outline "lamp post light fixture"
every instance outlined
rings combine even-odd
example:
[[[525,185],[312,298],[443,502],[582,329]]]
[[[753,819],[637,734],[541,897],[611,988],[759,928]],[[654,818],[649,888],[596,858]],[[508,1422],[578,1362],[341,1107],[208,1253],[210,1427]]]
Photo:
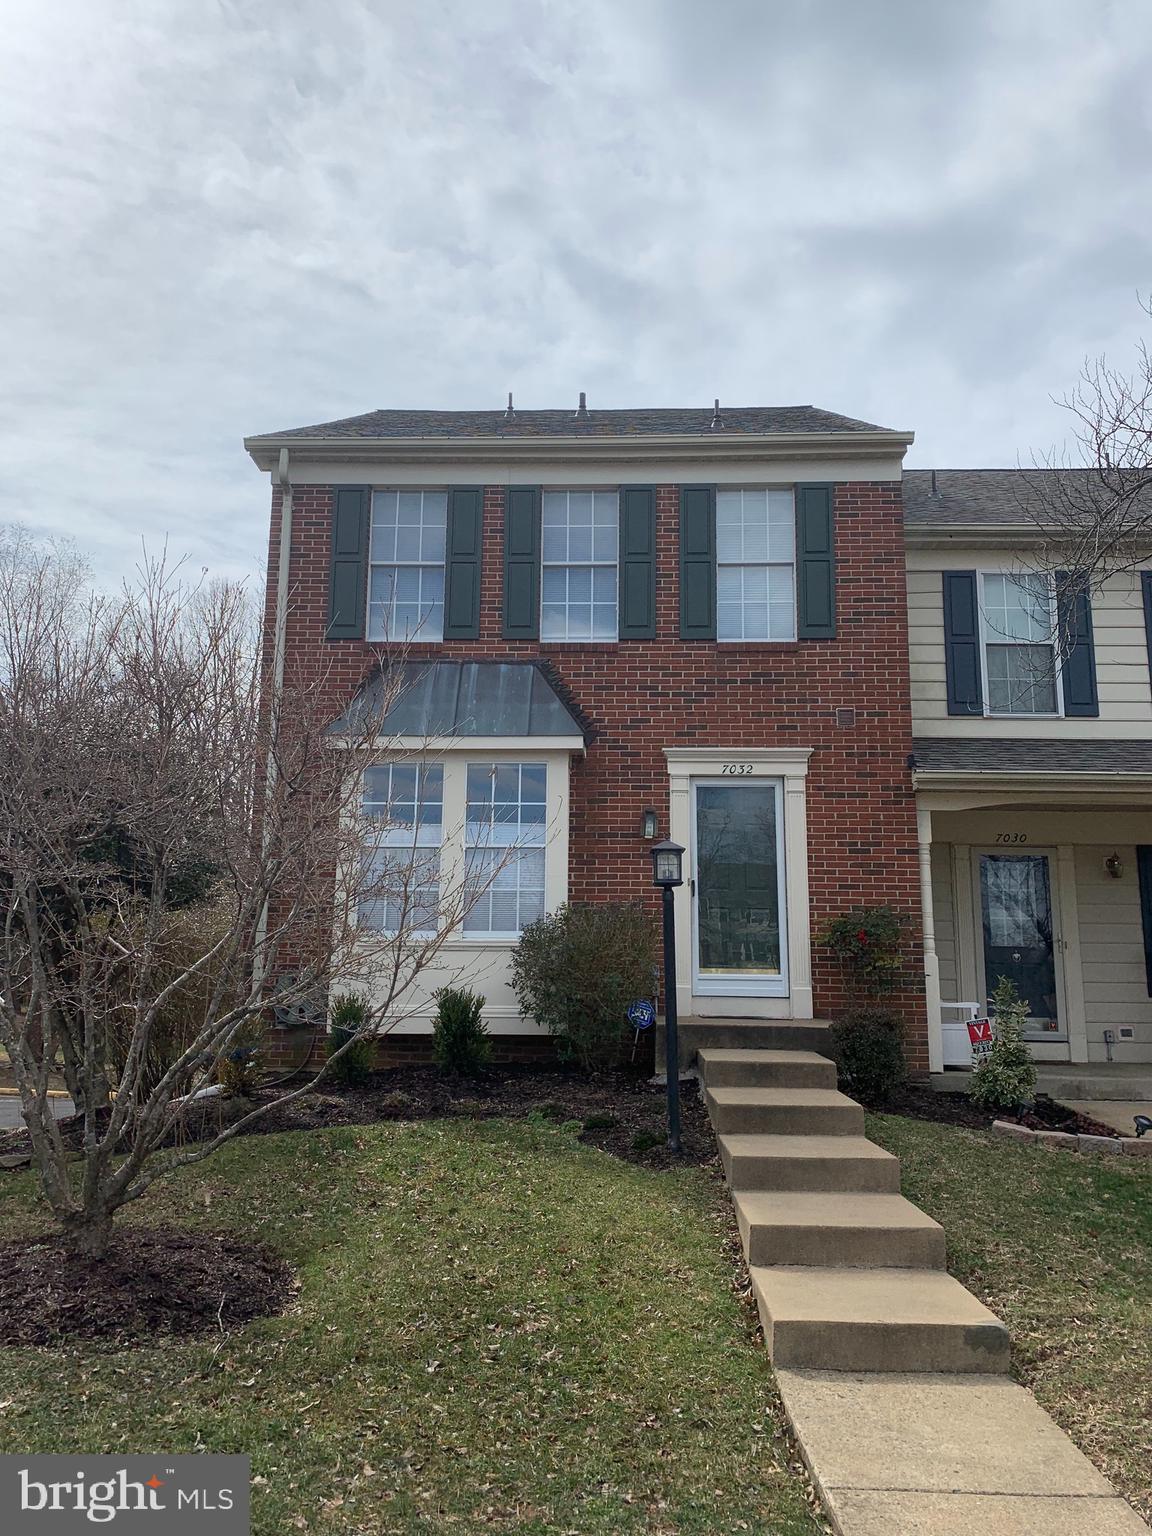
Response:
[[[657,837],[658,829],[657,812],[653,809],[645,809],[642,813],[642,826],[641,835],[644,840],[651,842]]]
[[[683,884],[682,863],[684,848],[670,839],[653,845],[650,851],[653,863],[653,883],[662,893],[664,988],[667,1098],[669,1132],[667,1145],[672,1152],[679,1154],[681,1150],[679,1086],[678,1027],[677,1013],[674,900],[673,890]]]

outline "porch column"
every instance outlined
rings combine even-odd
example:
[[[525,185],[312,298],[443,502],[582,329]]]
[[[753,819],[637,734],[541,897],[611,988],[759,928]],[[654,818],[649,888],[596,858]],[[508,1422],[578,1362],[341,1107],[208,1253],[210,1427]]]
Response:
[[[932,883],[932,829],[930,808],[918,804],[917,813],[919,865],[920,875],[923,935],[923,958],[928,1035],[929,1071],[943,1072],[941,1000],[938,958],[935,941]]]

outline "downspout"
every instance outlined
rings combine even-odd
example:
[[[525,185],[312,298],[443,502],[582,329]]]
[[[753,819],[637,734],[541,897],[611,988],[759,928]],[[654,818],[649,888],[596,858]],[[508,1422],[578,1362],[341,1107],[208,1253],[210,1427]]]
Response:
[[[277,569],[272,662],[268,720],[269,738],[265,772],[265,801],[270,803],[275,785],[276,765],[276,743],[283,690],[286,659],[286,637],[292,537],[292,488],[289,476],[289,450],[281,447],[275,479],[281,490],[281,522]],[[262,992],[266,973],[265,946],[268,924],[268,901],[264,900],[257,924],[253,962],[253,981],[255,990]],[[271,839],[269,816],[265,814],[261,828],[262,856],[266,865]]]

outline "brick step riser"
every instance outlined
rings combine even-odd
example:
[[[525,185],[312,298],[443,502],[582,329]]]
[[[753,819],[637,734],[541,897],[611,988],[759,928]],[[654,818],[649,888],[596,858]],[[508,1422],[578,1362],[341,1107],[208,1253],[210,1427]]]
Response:
[[[803,1267],[944,1269],[946,1260],[943,1230],[917,1230],[874,1228],[816,1228],[809,1226],[790,1227],[782,1225],[747,1224],[741,1220],[740,1229],[748,1264],[759,1266],[785,1265]]]

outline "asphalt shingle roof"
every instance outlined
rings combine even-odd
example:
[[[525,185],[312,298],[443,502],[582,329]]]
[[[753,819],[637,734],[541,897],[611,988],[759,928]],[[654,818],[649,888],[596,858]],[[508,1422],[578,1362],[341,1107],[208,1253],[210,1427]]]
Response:
[[[370,440],[420,438],[632,437],[654,435],[710,436],[720,432],[754,434],[873,432],[887,429],[807,405],[771,407],[721,407],[722,428],[713,427],[713,408],[591,409],[579,417],[575,410],[520,410],[509,418],[504,411],[386,410],[248,438],[251,443],[281,437],[338,440]]]
[[[1152,740],[1015,739],[1011,738],[938,737],[913,739],[914,768],[920,772],[974,773],[978,772],[1042,774],[1046,773],[1123,774],[1152,774]]]
[[[1042,513],[1063,482],[1071,486],[1078,480],[1086,490],[1089,484],[1086,471],[1033,469],[968,469],[936,471],[936,494],[932,490],[932,470],[913,469],[903,471],[903,492],[905,525],[912,528],[929,528],[941,526],[1033,525],[1035,516]]]

